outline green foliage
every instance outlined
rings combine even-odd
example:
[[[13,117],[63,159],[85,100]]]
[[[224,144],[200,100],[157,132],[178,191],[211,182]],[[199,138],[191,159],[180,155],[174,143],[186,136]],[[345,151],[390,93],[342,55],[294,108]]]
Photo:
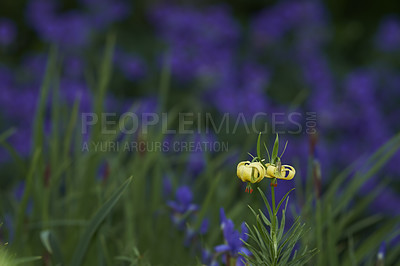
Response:
[[[300,217],[298,217],[287,232],[285,232],[285,218],[289,199],[288,195],[293,189],[286,194],[281,200],[275,213],[271,211],[271,207],[263,192],[259,188],[259,191],[263,199],[268,212],[268,218],[259,208],[258,212],[255,211],[249,206],[251,210],[256,218],[256,225],[250,226],[246,224],[249,230],[249,242],[245,244],[252,253],[252,256],[244,256],[251,265],[303,265],[306,263],[318,252],[317,249],[308,250],[307,245],[303,246],[303,250],[299,252],[295,249],[298,242],[303,236],[309,232],[306,228],[304,223],[300,223]],[[281,205],[285,200],[285,206],[282,210],[282,217],[279,225],[277,214]]]
[[[11,214],[14,219],[15,239],[7,248],[0,247],[0,265],[41,265],[48,263],[55,265],[162,265],[193,265],[199,262],[199,254],[195,243],[184,246],[185,235],[172,222],[163,194],[162,180],[165,175],[171,176],[174,188],[187,182],[185,171],[188,153],[166,154],[157,151],[142,153],[95,151],[93,142],[100,147],[118,139],[121,147],[131,144],[133,136],[122,135],[117,124],[113,134],[101,134],[102,127],[95,126],[87,142],[91,148],[86,152],[82,151],[82,135],[78,98],[72,108],[61,105],[57,99],[60,59],[53,50],[49,59],[47,72],[36,112],[33,153],[30,158],[23,158],[6,142],[15,130],[10,129],[0,134],[0,144],[10,152],[15,161],[8,167],[13,169],[13,180],[25,180],[25,189],[21,202],[16,202],[10,193],[1,193],[1,216]],[[246,258],[255,265],[301,265],[309,261],[309,265],[358,265],[362,263],[373,264],[380,243],[399,235],[394,229],[399,220],[380,215],[366,216],[368,207],[384,184],[365,197],[354,198],[361,186],[371,177],[378,174],[384,179],[383,167],[400,146],[399,136],[396,136],[370,157],[364,168],[351,175],[355,168],[353,165],[334,178],[321,195],[313,193],[315,182],[310,170],[305,184],[296,176],[296,199],[302,213],[291,212],[300,216],[290,226],[288,231],[283,230],[288,223],[289,191],[278,203],[270,205],[264,194],[260,191],[263,200],[244,194],[235,175],[235,166],[229,162],[231,154],[205,154],[206,168],[193,183],[195,201],[200,207],[195,221],[186,223],[187,228],[198,229],[203,218],[209,218],[211,226],[208,233],[197,240],[201,247],[211,249],[222,241],[218,215],[221,206],[227,210],[227,214],[236,224],[246,220],[249,230],[250,240],[246,244],[254,255]],[[99,73],[92,83],[96,95],[95,112],[100,115],[104,110],[104,99],[111,76],[111,62],[114,39],[110,36],[100,68]],[[176,122],[180,108],[165,110],[169,84],[169,67],[166,59],[165,68],[161,77],[162,110],[169,113],[168,126]],[[51,114],[53,121],[50,135],[45,135],[43,115],[49,95],[53,96]],[[387,265],[394,265],[400,257],[400,247],[388,248],[386,260]],[[160,128],[153,128],[143,137],[155,142],[164,140]],[[267,149],[269,162],[279,162],[277,135],[271,157]],[[98,173],[101,165],[107,165],[109,172],[108,177]],[[257,158],[261,159],[261,135],[258,135]],[[248,218],[248,204],[255,217],[254,226]],[[246,143],[256,142],[256,136],[247,136]],[[34,206],[31,213],[26,212],[31,200]],[[261,212],[263,201],[268,213]],[[240,153],[244,154],[248,147],[244,145]],[[129,176],[136,177],[130,186]],[[134,104],[130,110],[137,110],[138,106]],[[49,165],[50,170],[46,179],[46,169]],[[278,220],[278,213],[281,209],[282,216]],[[310,158],[309,170],[314,158]],[[307,247],[317,247],[318,251]]]
[[[302,240],[302,245],[316,245],[319,251],[314,262],[318,265],[359,265],[365,263],[369,265],[375,264],[378,249],[382,242],[389,242],[400,233],[395,230],[400,221],[399,217],[389,218],[379,214],[365,216],[371,203],[382,191],[384,183],[377,186],[371,194],[361,198],[353,197],[359,195],[361,187],[373,176],[377,174],[384,177],[382,168],[399,149],[400,145],[400,133],[391,139],[373,154],[368,159],[359,170],[355,171],[356,164],[351,165],[336,177],[328,184],[325,192],[320,195],[316,193],[305,194],[303,190],[299,192],[297,199],[301,209],[301,216],[312,229]],[[400,255],[398,248],[388,249],[386,263],[393,266]],[[312,191],[315,184],[311,181],[316,179],[309,173],[306,191]],[[310,157],[310,164],[314,160]]]

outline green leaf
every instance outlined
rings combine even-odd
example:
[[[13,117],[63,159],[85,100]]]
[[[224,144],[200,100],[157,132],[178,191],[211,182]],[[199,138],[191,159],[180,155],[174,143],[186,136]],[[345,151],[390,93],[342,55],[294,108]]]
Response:
[[[261,135],[261,131],[258,136],[257,147],[257,155],[260,161],[261,161],[261,141],[260,143]]]
[[[269,214],[270,219],[272,219],[274,216],[272,211],[271,206],[270,206],[268,201],[264,194],[260,188],[259,186],[258,189],[266,206]]]
[[[267,153],[268,158],[268,162],[273,163],[271,162],[271,158],[269,152],[269,151],[264,141],[263,145],[264,143],[264,147]]]
[[[262,219],[266,225],[271,227],[272,224],[271,223],[261,210],[259,208],[259,212],[260,214]]]
[[[286,141],[284,148],[280,156],[281,159],[284,154],[284,152],[285,152],[287,147],[288,141]]]
[[[399,224],[399,219],[393,219],[385,223],[380,225],[377,229],[372,232],[374,233],[369,234],[368,238],[359,245],[354,252],[354,256],[356,260],[356,261],[360,263],[366,256],[375,250],[379,247],[381,243],[387,239],[388,234],[390,234],[395,226]],[[349,265],[350,261],[350,258],[346,258],[348,259],[344,261],[343,265]]]
[[[113,54],[115,45],[115,35],[110,34],[107,38],[107,40],[103,58],[100,66],[99,75],[99,82],[94,90],[96,91],[94,105],[94,110],[97,115],[100,119],[103,108],[105,98],[108,85],[111,78]],[[101,123],[96,123],[93,128],[92,135],[92,140],[99,140],[101,132]]]
[[[213,201],[212,200],[215,194],[215,192],[216,190],[220,179],[218,175],[217,177],[213,179],[210,190],[208,192],[204,201],[202,205],[202,207],[197,217],[197,222],[195,226],[196,229],[199,229],[203,220],[207,213],[207,212],[212,204],[213,204]]]
[[[33,256],[29,257],[26,257],[15,259],[14,262],[16,265],[24,264],[33,262],[41,259],[43,257],[39,256]]]
[[[17,211],[17,215],[16,228],[17,235],[16,239],[20,241],[23,239],[19,238],[23,235],[23,223],[25,216],[25,212],[28,204],[29,198],[31,195],[33,190],[34,182],[34,174],[35,174],[39,159],[41,154],[41,150],[36,150],[33,156],[33,157],[29,170],[26,180],[26,184],[24,192],[22,198],[21,202]],[[23,243],[19,243],[17,244],[21,244]]]
[[[280,207],[284,201],[288,196],[291,191],[295,190],[295,188],[293,188],[289,191],[288,191],[280,201],[278,204],[276,209],[276,213],[278,213],[278,212],[280,208]]]
[[[53,233],[49,230],[45,230],[40,233],[40,238],[47,251],[52,255],[57,266],[57,264],[64,265],[63,258],[62,254],[58,240],[56,238]]]
[[[277,241],[279,242],[281,240],[285,227],[285,221],[286,211],[288,203],[289,197],[287,197],[284,209],[282,211],[282,216],[281,223],[280,227],[278,231]],[[278,213],[278,210],[277,211]]]
[[[329,262],[330,260],[330,265],[334,266],[339,264],[337,247],[336,242],[337,244],[338,235],[336,231],[336,228],[334,220],[334,216],[332,211],[332,207],[330,204],[327,209],[328,216],[327,219],[328,230],[327,234],[328,234],[326,241],[327,241],[328,257]],[[349,264],[344,264],[347,265]]]
[[[52,47],[47,61],[45,74],[43,82],[41,87],[34,120],[33,139],[33,146],[35,150],[39,148],[43,147],[44,135],[44,121],[47,98],[48,96],[52,80],[53,72],[56,67],[57,49],[54,47]]]
[[[277,160],[279,147],[279,138],[277,133],[275,141],[273,148],[272,155],[271,159],[273,164],[275,164]]]
[[[82,235],[77,245],[73,256],[71,261],[71,265],[77,266],[82,265],[83,261],[90,242],[94,234],[97,230],[100,225],[107,216],[111,211],[118,201],[128,186],[131,182],[133,177],[131,177],[123,183],[119,189],[115,191],[108,201],[104,203],[104,204],[97,212],[90,221]]]
[[[9,129],[4,132],[0,134],[0,143],[5,141],[5,140],[13,135],[15,135],[13,134],[17,131],[16,130],[15,128],[11,128]]]

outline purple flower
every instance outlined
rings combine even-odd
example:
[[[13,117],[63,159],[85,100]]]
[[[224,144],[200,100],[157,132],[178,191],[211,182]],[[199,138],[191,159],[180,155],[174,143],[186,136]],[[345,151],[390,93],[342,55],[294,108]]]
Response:
[[[400,42],[400,21],[398,17],[392,16],[387,16],[381,23],[375,38],[375,43],[377,48],[382,51],[390,52],[394,51],[399,50]]]
[[[164,176],[163,179],[163,195],[164,197],[168,197],[171,194],[172,190],[172,184],[171,180],[168,176]]]
[[[170,208],[175,212],[173,213],[181,214],[185,214],[188,212],[192,212],[197,210],[198,206],[195,204],[193,204],[193,195],[191,189],[187,186],[180,186],[176,191],[176,200],[174,201],[170,201],[167,203]]]
[[[199,233],[203,235],[206,234],[209,228],[210,223],[209,219],[206,218],[206,220],[205,218],[201,224],[199,231]]]
[[[218,266],[219,264],[216,260],[216,259],[212,252],[211,252],[207,249],[202,249],[201,254],[201,259],[202,263],[208,266]]]
[[[220,72],[220,76],[216,84],[212,86],[213,89],[207,96],[210,100],[221,113],[227,113],[236,115],[243,114],[246,118],[251,117],[258,112],[266,112],[268,105],[267,97],[264,91],[266,87],[269,83],[270,73],[266,68],[252,62],[248,62],[236,69],[230,65],[228,65]]]
[[[262,11],[255,17],[251,23],[251,34],[253,43],[256,48],[262,48],[266,45],[277,43],[289,32],[296,29],[299,32],[310,27],[314,28],[325,24],[324,21],[325,14],[323,7],[319,3],[304,1],[305,2],[285,1],[284,2],[280,2],[271,8],[266,9]],[[315,30],[313,33],[315,37]]]
[[[188,226],[185,229],[185,237],[184,244],[185,246],[189,246],[195,242],[197,236],[198,237],[200,235],[204,235],[208,230],[209,225],[209,221],[208,219],[204,219],[201,224],[199,230],[194,230],[192,227]]]
[[[92,110],[93,98],[87,86],[83,82],[75,81],[68,79],[63,79],[60,83],[60,94],[61,98],[67,105],[72,106],[77,99],[81,100],[80,101],[80,112],[89,112]]]
[[[197,177],[205,168],[206,164],[206,160],[205,156],[207,151],[203,148],[202,143],[206,143],[206,145],[212,143],[213,141],[212,137],[204,135],[196,134],[195,133],[194,142],[193,140],[195,147],[201,147],[198,149],[196,148],[195,150],[191,151],[188,159],[187,168],[187,175],[191,176],[192,177]]]
[[[73,80],[83,80],[84,78],[85,61],[80,57],[78,56],[69,56],[71,57],[67,57],[64,61],[64,69],[63,67],[64,73],[64,77],[66,77]]]
[[[11,20],[4,18],[0,18],[0,45],[8,46],[14,43],[17,36],[17,30],[15,25]]]
[[[21,78],[25,84],[31,88],[33,86],[37,87],[38,92],[41,84],[42,84],[45,72],[46,71],[47,57],[45,54],[30,54],[23,57],[21,64],[20,73],[19,73]]]
[[[38,96],[37,92],[30,90],[21,90],[10,88],[7,90],[3,90],[0,94],[0,100],[2,113],[5,114],[7,119],[11,120],[15,119],[19,124],[24,125],[25,128],[32,124],[32,120],[36,109],[36,104]]]
[[[99,29],[103,29],[107,27],[111,24],[122,20],[126,18],[129,14],[131,8],[128,1],[120,0],[81,0],[82,3],[87,7],[88,11],[88,16],[90,19],[91,23],[95,28]]]
[[[187,81],[196,78],[206,78],[214,73],[216,68],[220,68],[220,66],[229,64],[232,60],[235,50],[238,45],[239,31],[239,27],[232,17],[230,10],[225,6],[210,7],[200,10],[188,7],[176,6],[168,5],[170,6],[157,6],[150,11],[150,19],[155,26],[160,36],[168,46],[171,60],[171,66],[172,74],[182,81]]]
[[[350,104],[346,108],[357,117],[353,119],[356,121],[351,127],[354,133],[362,132],[367,134],[367,137],[370,141],[370,149],[375,149],[382,145],[387,140],[390,135],[385,124],[383,123],[384,119],[380,110],[380,108],[376,100],[377,88],[377,81],[375,76],[371,72],[364,70],[355,70],[349,74],[345,82],[346,94]]]
[[[385,257],[386,249],[386,244],[387,243],[383,242],[382,243],[380,246],[379,250],[377,254],[377,259],[378,261],[383,263]]]
[[[50,1],[44,0],[35,0],[29,4],[27,10],[27,15],[30,22],[34,28],[43,39],[43,40],[57,44],[65,49],[80,48],[87,45],[90,40],[90,36],[92,31],[90,21],[84,13],[77,11],[70,11],[63,13],[58,13],[56,4]]]
[[[147,71],[147,67],[143,59],[138,56],[131,55],[121,51],[117,51],[114,57],[114,61],[116,65],[121,71],[126,78],[132,81],[136,81],[141,78],[145,76]]]
[[[224,238],[226,243],[222,245],[215,246],[215,252],[223,254],[228,254],[232,257],[238,258],[236,265],[245,265],[243,262],[243,257],[238,253],[242,253],[246,255],[251,255],[250,251],[244,247],[243,241],[247,241],[248,237],[248,230],[245,224],[246,223],[242,223],[241,228],[241,233],[234,229],[234,224],[231,220],[226,218],[225,213],[223,208],[220,209],[221,229],[222,229]]]

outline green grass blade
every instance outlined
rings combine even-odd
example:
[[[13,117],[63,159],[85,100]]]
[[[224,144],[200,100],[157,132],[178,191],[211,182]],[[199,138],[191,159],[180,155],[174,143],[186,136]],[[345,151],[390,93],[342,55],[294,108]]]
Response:
[[[25,188],[24,193],[22,197],[22,199],[17,211],[17,215],[16,228],[17,235],[16,239],[18,240],[22,240],[21,237],[23,233],[23,223],[25,215],[25,212],[28,204],[29,198],[31,195],[33,191],[34,181],[34,176],[40,156],[41,152],[40,150],[36,150],[33,157],[26,180]]]
[[[170,58],[167,54],[164,59],[164,62],[161,75],[160,83],[159,88],[160,86],[160,103],[159,107],[161,112],[165,112],[167,107],[167,97],[170,85],[171,71],[171,67]]]
[[[131,182],[133,177],[130,177],[118,190],[114,192],[107,202],[100,208],[90,221],[78,243],[71,261],[71,265],[77,266],[82,265],[85,254],[88,248],[90,242],[94,234],[102,222],[107,216],[111,211],[118,201],[128,186]]]
[[[30,256],[32,257],[27,257],[19,258],[14,260],[15,265],[25,265],[25,264],[40,260],[41,259],[43,258],[40,256]]]
[[[44,135],[44,121],[46,105],[47,97],[49,93],[50,88],[53,75],[53,71],[55,68],[56,62],[57,52],[56,48],[52,47],[50,53],[49,57],[47,62],[45,75],[40,91],[38,102],[36,109],[34,127],[33,132],[33,136],[34,150],[43,147]]]

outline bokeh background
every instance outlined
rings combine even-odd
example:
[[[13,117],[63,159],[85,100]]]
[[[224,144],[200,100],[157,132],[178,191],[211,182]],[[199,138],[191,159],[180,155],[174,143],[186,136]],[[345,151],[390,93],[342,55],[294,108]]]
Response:
[[[19,157],[28,160],[32,155],[34,118],[51,46],[57,47],[61,60],[59,86],[60,100],[57,105],[71,108],[76,99],[80,99],[79,112],[91,112],[94,106],[96,72],[102,59],[107,36],[116,36],[116,43],[112,60],[112,77],[106,92],[105,110],[119,114],[128,110],[133,104],[140,106],[136,113],[157,112],[162,108],[169,111],[179,105],[180,112],[210,113],[215,120],[222,119],[225,112],[235,119],[241,113],[250,121],[257,112],[288,114],[295,111],[301,114],[297,122],[305,129],[307,112],[316,112],[318,134],[307,134],[304,129],[300,134],[288,134],[289,128],[282,128],[281,140],[289,142],[283,161],[297,166],[299,179],[307,175],[307,157],[311,155],[321,164],[321,190],[329,186],[334,176],[357,159],[360,166],[376,150],[400,130],[400,2],[396,1],[239,1],[156,1],[90,0],[64,1],[30,0],[25,1],[1,1],[0,6],[0,127],[2,132],[12,128],[16,130],[0,150],[1,190],[5,193],[14,193],[16,198],[24,186],[23,175],[15,174],[13,154],[7,147],[12,145]],[[368,212],[379,211],[394,217],[400,214],[400,153],[397,152],[384,168],[363,186],[355,197],[370,194],[384,178],[388,185],[370,205]],[[217,141],[230,143],[223,166],[233,168],[230,172],[238,190],[245,190],[234,174],[237,162],[248,159],[247,151],[254,154],[257,134],[248,134],[242,126],[235,132],[202,132],[180,137],[200,141]],[[198,152],[187,153],[187,166],[179,170],[181,177],[172,181],[170,190],[178,189],[182,184],[190,187],[191,181],[206,174],[208,162],[225,152]],[[168,97],[161,99],[160,82],[165,67],[170,71]],[[50,136],[52,120],[50,115],[44,115],[44,135]],[[280,197],[294,186],[294,180],[280,184]],[[266,144],[271,145],[275,133],[269,128],[265,134]],[[173,176],[165,175],[165,187]],[[51,110],[52,102],[50,97],[46,109]],[[170,141],[169,136],[164,136],[162,141]],[[271,124],[271,115],[266,121]]]

